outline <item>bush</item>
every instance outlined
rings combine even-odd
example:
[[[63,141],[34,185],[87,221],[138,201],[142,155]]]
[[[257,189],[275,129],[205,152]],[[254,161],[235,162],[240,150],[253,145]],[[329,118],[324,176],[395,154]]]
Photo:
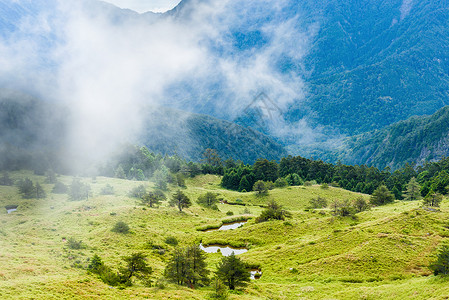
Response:
[[[77,250],[84,249],[85,247],[81,240],[79,241],[71,237],[67,240],[67,247],[70,249]]]
[[[177,246],[178,245],[178,241],[175,237],[171,236],[170,236],[165,239],[165,243],[173,246]]]
[[[114,226],[111,231],[118,233],[125,234],[129,233],[130,228],[129,225],[122,221],[118,221]]]
[[[312,182],[310,181],[305,181],[304,184],[304,186],[312,186]]]
[[[362,197],[359,197],[353,201],[353,206],[356,211],[357,212],[361,212],[369,209],[369,205],[367,201]]]
[[[291,214],[287,211],[283,209],[283,207],[274,201],[271,201],[268,205],[268,207],[263,211],[262,212],[260,216],[256,218],[256,223],[263,222],[271,220],[285,220],[286,217],[291,217]]]
[[[106,186],[101,189],[101,195],[114,195],[114,189],[112,185],[108,184]]]
[[[326,199],[319,196],[317,198],[313,198],[309,200],[310,207],[315,209],[318,208],[323,208],[327,207],[327,201]]]
[[[52,190],[52,193],[59,194],[63,194],[67,193],[68,189],[68,187],[66,185],[59,181],[56,181]]]
[[[444,245],[440,250],[437,256],[437,260],[430,265],[430,269],[434,272],[434,275],[448,275],[449,273],[449,247],[448,245]]]
[[[137,198],[141,198],[145,195],[146,191],[146,189],[144,185],[142,184],[138,186],[131,189],[128,194],[131,197]]]
[[[257,191],[257,195],[264,195],[268,194],[268,188],[264,181],[260,180],[259,180],[254,184],[253,189],[256,193]]]
[[[326,183],[322,183],[321,186],[322,189],[328,189],[329,187],[330,186]]]
[[[385,205],[385,204],[394,202],[394,196],[388,189],[385,185],[380,185],[373,193],[371,197],[370,202],[372,205]]]
[[[225,215],[229,216],[233,216],[235,214],[231,211],[229,211],[225,213],[227,214]]]
[[[286,179],[284,178],[279,178],[275,181],[274,186],[278,188],[282,188],[288,185],[289,185]]]

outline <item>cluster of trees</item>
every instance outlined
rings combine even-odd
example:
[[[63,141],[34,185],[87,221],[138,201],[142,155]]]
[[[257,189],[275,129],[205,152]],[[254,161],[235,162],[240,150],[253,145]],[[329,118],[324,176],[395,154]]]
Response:
[[[28,178],[24,178],[26,179],[22,179],[18,180],[17,185],[20,193],[24,199],[29,199],[33,198],[37,199],[46,198],[46,193],[42,186],[37,181],[35,184]]]
[[[206,256],[204,250],[203,252],[197,244],[185,247],[177,247],[173,250],[163,273],[163,279],[175,284],[185,286],[192,288],[211,285],[210,271],[206,262]],[[114,271],[111,267],[107,266],[96,253],[91,259],[87,268],[89,273],[95,274],[104,282],[112,286],[131,286],[134,278],[142,282],[147,286],[151,286],[153,281],[150,276],[154,272],[147,262],[147,256],[142,252],[137,252],[123,258],[124,265],[118,267],[118,271]],[[220,289],[220,284],[217,285],[217,281],[225,285],[230,289],[233,290],[240,286],[245,286],[250,280],[249,266],[243,261],[237,257],[233,253],[229,256],[223,257],[221,261],[217,264],[215,274],[214,286],[217,287],[216,291]]]
[[[371,194],[381,185],[385,185],[392,193],[395,199],[401,200],[407,198],[409,181],[414,178],[419,190],[420,197],[426,197],[431,191],[441,194],[447,194],[449,190],[449,158],[445,158],[437,162],[433,162],[417,167],[409,164],[393,172],[388,168],[381,170],[363,165],[350,166],[341,164],[332,164],[308,159],[298,156],[289,156],[281,159],[280,163],[264,159],[260,159],[252,165],[226,163],[221,185],[225,188],[242,192],[254,190],[257,181],[272,182],[274,187],[281,187],[285,185],[301,185],[308,182],[324,183],[356,192]]]

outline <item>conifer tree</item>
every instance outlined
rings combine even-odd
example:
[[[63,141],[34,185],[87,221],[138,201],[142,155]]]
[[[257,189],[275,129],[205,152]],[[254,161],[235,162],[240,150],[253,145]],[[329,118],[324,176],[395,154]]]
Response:
[[[404,199],[408,201],[420,200],[422,198],[420,192],[421,188],[415,177],[412,177],[407,185],[406,191],[404,193],[405,197]]]

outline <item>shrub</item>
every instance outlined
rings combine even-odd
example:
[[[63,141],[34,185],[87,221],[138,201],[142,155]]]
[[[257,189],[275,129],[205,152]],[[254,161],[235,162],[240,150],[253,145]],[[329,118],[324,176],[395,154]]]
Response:
[[[146,189],[144,185],[142,184],[138,186],[131,189],[128,194],[131,197],[137,198],[141,198],[145,195],[146,191]]]
[[[108,184],[106,186],[101,189],[101,194],[104,195],[114,195],[114,189],[112,185]]]
[[[268,188],[264,181],[260,180],[259,180],[254,184],[253,189],[256,193],[257,191],[257,195],[264,195],[268,194]]]
[[[353,201],[353,206],[356,211],[357,212],[361,212],[369,209],[369,205],[367,201],[362,197],[359,197]]]
[[[444,245],[440,250],[437,256],[437,260],[430,265],[430,269],[434,272],[434,275],[448,275],[449,273],[449,247],[448,245]]]
[[[279,178],[275,181],[274,185],[275,187],[280,188],[287,186],[288,184],[287,180],[284,178]]]
[[[312,182],[310,181],[305,181],[304,184],[304,186],[312,186]]]
[[[175,237],[171,236],[170,236],[165,239],[165,243],[173,246],[177,246],[178,245],[178,241]]]
[[[384,205],[388,203],[390,203],[394,201],[394,196],[388,189],[385,185],[380,185],[373,193],[371,197],[370,202],[372,205]]]
[[[283,209],[283,207],[274,201],[271,201],[268,205],[268,207],[263,211],[262,212],[260,216],[256,218],[256,223],[272,220],[285,220],[286,217],[291,217],[291,214],[287,211]]]
[[[322,183],[321,186],[322,189],[328,189],[329,187],[330,186],[326,183]]]
[[[323,208],[327,207],[327,201],[326,199],[319,196],[316,198],[314,198],[310,199],[309,203],[311,208]]]
[[[122,221],[118,221],[114,226],[111,231],[118,233],[125,234],[129,233],[130,228],[129,225]]]
[[[52,193],[59,194],[63,194],[67,193],[68,189],[68,187],[66,185],[59,181],[56,181],[52,190]]]
[[[225,213],[227,214],[225,215],[230,216],[234,215],[235,214],[231,211],[229,211]]]
[[[67,240],[67,248],[75,250],[84,249],[85,247],[81,240],[79,241],[71,237]]]

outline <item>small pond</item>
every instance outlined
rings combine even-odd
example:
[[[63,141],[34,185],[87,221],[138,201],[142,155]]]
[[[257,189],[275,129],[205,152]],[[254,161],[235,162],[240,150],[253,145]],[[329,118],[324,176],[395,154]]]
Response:
[[[221,254],[224,256],[229,256],[234,252],[235,255],[238,255],[244,253],[248,251],[248,249],[244,248],[233,248],[229,246],[217,245],[203,246],[201,242],[200,247],[200,249],[206,252],[207,253],[217,253],[220,249]]]
[[[218,228],[210,229],[206,230],[206,232],[213,231],[222,231],[236,229],[244,225],[248,221],[237,221],[239,222],[228,223],[224,224]]]
[[[18,205],[8,205],[6,206],[5,207],[8,214],[9,214],[15,211],[17,211]]]

